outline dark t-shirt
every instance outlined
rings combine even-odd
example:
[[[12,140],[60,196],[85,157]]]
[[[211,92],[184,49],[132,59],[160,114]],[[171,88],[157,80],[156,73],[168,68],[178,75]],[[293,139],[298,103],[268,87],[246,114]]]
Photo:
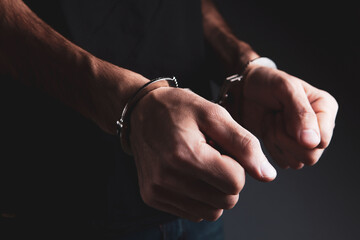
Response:
[[[4,113],[1,126],[2,137],[5,142],[0,169],[3,173],[0,178],[1,184],[0,210],[4,212],[15,212],[18,216],[13,219],[1,219],[2,226],[12,229],[19,226],[29,231],[56,232],[64,234],[68,231],[91,228],[115,234],[137,229],[170,220],[175,217],[151,208],[144,204],[139,193],[136,170],[133,159],[122,152],[118,138],[104,133],[95,125],[61,103],[36,90],[27,87],[8,79],[4,79],[4,86],[1,90],[1,107]],[[29,0],[26,2],[40,17],[73,42],[100,58],[142,74],[150,79],[162,76],[176,76],[182,87],[189,87],[202,95],[207,96],[209,87],[207,78],[203,75],[206,69],[204,42],[201,21],[200,0],[108,0],[104,1],[85,0],[41,1]]]

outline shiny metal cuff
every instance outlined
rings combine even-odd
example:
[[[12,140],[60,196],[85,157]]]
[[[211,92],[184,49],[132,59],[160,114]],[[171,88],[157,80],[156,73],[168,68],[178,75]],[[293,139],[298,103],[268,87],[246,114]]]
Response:
[[[123,149],[127,154],[132,155],[129,136],[130,134],[130,119],[131,113],[134,108],[138,102],[142,98],[149,93],[154,90],[161,87],[173,87],[177,88],[178,84],[176,78],[175,77],[171,78],[158,78],[151,81],[142,86],[130,99],[125,106],[122,112],[120,120],[116,122],[117,128],[117,133],[120,137],[121,145]]]
[[[239,74],[237,74],[227,77],[223,83],[218,96],[215,102],[221,105],[225,102],[228,97],[228,92],[232,85],[237,83],[241,81],[245,76],[244,75],[246,71],[246,70],[250,64],[255,64],[266,67],[277,69],[277,67],[275,63],[270,59],[266,57],[259,57],[247,62]]]

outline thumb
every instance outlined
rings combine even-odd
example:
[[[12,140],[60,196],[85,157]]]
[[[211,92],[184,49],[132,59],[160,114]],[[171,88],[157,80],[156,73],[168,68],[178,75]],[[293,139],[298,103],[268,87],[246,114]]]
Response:
[[[285,123],[286,130],[289,135],[296,139],[297,142],[307,148],[311,149],[316,147],[320,142],[320,132],[318,123],[316,115],[301,84],[288,92],[281,95],[284,96],[283,100]]]
[[[209,109],[210,116],[199,123],[200,130],[215,143],[217,149],[237,160],[242,167],[253,177],[261,181],[271,181],[275,179],[276,175],[276,171],[267,159],[263,153],[259,142],[256,137],[249,132],[234,121],[226,110],[218,105],[213,110]]]

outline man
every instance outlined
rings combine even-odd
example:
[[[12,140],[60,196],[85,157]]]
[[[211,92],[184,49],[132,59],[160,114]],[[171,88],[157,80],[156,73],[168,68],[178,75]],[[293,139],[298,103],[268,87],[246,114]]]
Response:
[[[246,43],[236,38],[210,0],[164,1],[59,1],[64,18],[69,24],[69,36],[76,44],[66,39],[34,14],[21,0],[0,0],[0,70],[34,89],[39,89],[66,104],[109,134],[116,135],[117,125],[124,108],[132,103],[124,122],[129,132],[119,129],[126,137],[121,140],[133,157],[126,155],[119,144],[112,148],[116,136],[104,136],[91,126],[83,131],[90,136],[99,136],[106,141],[93,143],[95,150],[83,143],[90,140],[80,136],[79,151],[97,154],[88,154],[84,161],[72,152],[71,144],[65,143],[62,151],[74,154],[69,160],[60,159],[70,177],[54,187],[51,180],[56,180],[60,170],[55,169],[56,175],[45,178],[55,193],[34,212],[25,207],[16,224],[37,234],[62,229],[61,234],[70,234],[77,224],[84,230],[76,233],[83,237],[89,233],[119,239],[155,239],[171,235],[176,239],[187,236],[193,239],[214,239],[222,237],[220,222],[210,223],[220,217],[224,209],[232,209],[245,182],[245,171],[260,181],[272,181],[276,176],[276,172],[262,152],[258,138],[263,141],[267,149],[280,166],[298,169],[316,163],[331,140],[338,104],[328,93],[313,87],[303,81],[258,60],[260,56]],[[204,77],[204,37],[225,64],[228,72],[241,74],[241,81],[231,86],[228,93],[232,101],[225,100],[224,107],[209,101],[195,93],[208,94],[208,81]],[[150,79],[170,74],[178,77],[181,86],[190,87],[194,92],[185,89],[163,86],[148,89]],[[79,191],[66,189],[60,191],[66,201],[59,200],[56,193],[62,186],[77,186]],[[70,128],[71,138],[82,132],[80,128]],[[51,158],[43,168],[52,167],[54,163]],[[80,171],[81,167],[90,165],[92,170]],[[65,197],[74,192],[74,202]],[[64,122],[57,122],[54,127],[61,127]],[[81,119],[79,125],[88,124]],[[39,225],[31,224],[34,218]],[[97,180],[104,183],[99,188]],[[112,169],[105,167],[110,162]],[[141,90],[148,90],[140,96]]]

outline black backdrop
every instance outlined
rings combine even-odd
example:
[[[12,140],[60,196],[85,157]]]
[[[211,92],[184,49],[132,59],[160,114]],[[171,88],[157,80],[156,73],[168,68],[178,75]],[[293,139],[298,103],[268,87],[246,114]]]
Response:
[[[306,167],[300,171],[279,169],[277,179],[271,183],[260,183],[248,177],[246,185],[235,208],[224,214],[226,236],[227,240],[244,239],[248,240],[255,239],[290,239],[294,240],[301,239],[355,239],[359,236],[360,222],[358,217],[360,213],[359,201],[358,172],[359,167],[358,146],[360,142],[357,137],[360,133],[359,122],[358,77],[360,50],[358,37],[360,18],[359,6],[350,5],[346,2],[327,2],[321,5],[319,1],[290,1],[284,2],[277,0],[272,1],[258,0],[217,0],[220,9],[238,36],[251,44],[259,54],[272,58],[280,68],[307,81],[311,84],[328,91],[338,100],[340,107],[333,141],[319,163],[312,167]],[[49,117],[39,123],[32,120],[34,113],[31,108],[20,111],[8,105],[9,100],[14,106],[22,106],[24,102],[14,97],[9,99],[5,88],[1,88],[2,121],[1,132],[10,133],[2,137],[8,142],[2,147],[3,157],[23,154],[37,158],[39,154],[35,149],[28,147],[32,140],[32,134],[23,134],[25,128],[36,127],[46,125],[49,130],[48,134],[52,136],[54,129],[51,119],[58,116],[48,108]],[[57,125],[58,132],[65,138],[68,132]],[[1,177],[3,184],[17,180]],[[66,159],[66,155],[60,152],[58,159]],[[41,148],[56,148],[49,143]],[[2,165],[2,176],[6,175],[6,168]],[[19,174],[27,170],[26,164]],[[28,166],[34,163],[29,157]],[[28,198],[35,194],[29,191]],[[79,135],[87,131],[80,129]],[[47,135],[41,135],[45,140]],[[1,201],[5,201],[2,195]]]
[[[282,70],[301,78],[313,85],[329,92],[337,99],[340,106],[334,136],[330,146],[325,152],[319,163],[312,167],[306,167],[300,171],[278,169],[278,178],[272,183],[259,183],[249,177],[236,207],[232,210],[224,213],[226,240],[241,239],[267,239],[286,240],[309,239],[313,240],[328,239],[358,239],[360,228],[359,185],[359,121],[359,74],[360,56],[359,37],[360,11],[359,5],[351,4],[345,1],[308,1],[222,0],[218,0],[218,5],[237,35],[242,39],[250,43],[259,54],[272,58]]]

